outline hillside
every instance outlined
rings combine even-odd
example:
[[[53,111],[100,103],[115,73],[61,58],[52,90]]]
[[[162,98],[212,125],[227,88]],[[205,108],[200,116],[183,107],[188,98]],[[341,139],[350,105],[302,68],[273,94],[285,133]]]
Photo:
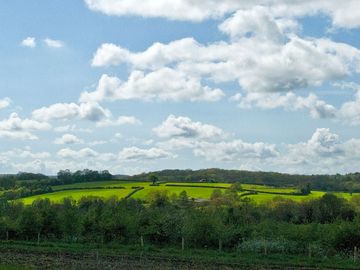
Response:
[[[189,170],[165,170],[141,174],[130,177],[131,180],[143,181],[144,179],[148,179],[151,174],[156,174],[161,181],[192,182],[197,182],[201,181],[210,182],[219,182],[230,183],[237,182],[249,184],[259,184],[275,186],[281,186],[298,187],[310,183],[312,189],[328,191],[360,192],[360,173],[355,173],[343,175],[338,174],[334,175],[311,175],[289,174],[273,172],[234,170],[230,170],[211,168],[212,169]]]

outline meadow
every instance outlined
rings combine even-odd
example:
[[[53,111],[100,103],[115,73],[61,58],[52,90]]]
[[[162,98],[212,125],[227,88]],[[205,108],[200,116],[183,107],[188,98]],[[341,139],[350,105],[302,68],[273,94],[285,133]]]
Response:
[[[26,204],[31,204],[34,200],[47,198],[54,202],[60,202],[67,197],[71,197],[78,202],[82,197],[91,196],[100,197],[106,199],[114,196],[119,199],[127,197],[131,194],[131,198],[140,199],[146,201],[151,193],[155,191],[166,191],[170,197],[173,194],[179,195],[182,191],[186,191],[187,195],[194,200],[208,200],[216,189],[224,191],[232,185],[228,183],[204,183],[200,182],[196,183],[173,182],[161,183],[152,186],[150,182],[128,181],[114,180],[112,181],[92,182],[78,183],[66,185],[52,186],[53,192],[49,193],[19,199]],[[281,198],[293,200],[298,202],[322,197],[327,192],[321,191],[313,191],[308,195],[294,195],[299,191],[295,188],[279,187],[251,184],[242,184],[243,191],[238,193],[243,198],[248,198],[258,203],[265,203],[276,198]],[[344,198],[348,200],[354,195],[360,195],[355,193],[353,194],[341,192],[333,192],[336,196]],[[139,187],[143,188],[134,193],[134,189]],[[257,193],[248,195],[250,190]]]

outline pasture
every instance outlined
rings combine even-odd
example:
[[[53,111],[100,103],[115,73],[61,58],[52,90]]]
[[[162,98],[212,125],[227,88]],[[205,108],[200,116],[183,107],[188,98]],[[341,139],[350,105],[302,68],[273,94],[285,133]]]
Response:
[[[117,181],[94,182],[90,182],[71,184],[67,185],[53,186],[53,192],[49,193],[19,199],[26,204],[31,204],[34,200],[47,198],[54,202],[60,202],[67,197],[71,197],[77,201],[86,196],[94,196],[106,199],[114,196],[119,199],[124,198],[134,191],[135,186],[143,188],[132,194],[131,197],[136,199],[147,200],[151,192],[158,191],[166,191],[170,197],[173,194],[179,195],[182,191],[186,191],[189,198],[206,200],[210,198],[214,190],[217,189],[224,191],[232,185],[228,183],[194,183],[174,182],[162,183],[154,186],[149,182],[133,182],[117,180]],[[297,188],[285,188],[268,186],[251,184],[242,184],[243,192],[239,192],[239,195],[243,194],[243,198],[248,198],[257,203],[265,203],[276,198],[280,198],[289,199],[295,201],[300,201],[314,199],[321,197],[326,193],[322,191],[313,191],[308,195],[293,195],[297,192]],[[351,194],[342,192],[334,192],[334,194],[347,200],[351,199]],[[256,194],[247,195],[249,190],[257,192]]]

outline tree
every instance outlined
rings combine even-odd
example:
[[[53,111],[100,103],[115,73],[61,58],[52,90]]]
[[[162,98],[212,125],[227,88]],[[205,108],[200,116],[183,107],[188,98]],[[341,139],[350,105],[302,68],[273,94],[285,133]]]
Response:
[[[179,195],[178,200],[180,208],[181,207],[185,208],[189,206],[189,198],[186,191],[182,191]]]
[[[167,190],[154,190],[156,191],[151,191],[148,196],[148,200],[149,200],[151,206],[156,207],[163,207],[167,206],[170,202]]]
[[[230,186],[230,190],[234,192],[241,192],[243,190],[241,184],[239,183],[235,183]]]
[[[310,183],[309,183],[305,184],[305,185],[301,187],[300,192],[302,195],[309,195],[311,192],[311,187]]]
[[[79,212],[76,206],[76,201],[70,198],[65,198],[62,203],[58,212],[61,231],[64,238],[71,241],[74,241],[78,235],[80,231],[80,221]]]
[[[155,174],[150,174],[149,179],[152,183],[154,186],[159,180],[159,179],[157,175]]]

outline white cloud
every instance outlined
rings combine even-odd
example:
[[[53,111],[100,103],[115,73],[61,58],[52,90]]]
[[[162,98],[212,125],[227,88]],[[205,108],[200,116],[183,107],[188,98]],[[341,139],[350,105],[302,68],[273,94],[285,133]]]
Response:
[[[69,148],[64,148],[60,150],[59,150],[57,154],[59,157],[67,159],[73,159],[90,158],[94,158],[100,155],[99,154],[99,153],[90,148],[85,148],[81,149],[78,151],[73,150]]]
[[[51,156],[49,152],[37,152],[35,153],[27,149],[14,149],[4,152],[1,153],[1,156],[11,158],[34,159],[46,159],[50,157]]]
[[[321,85],[325,81],[334,81],[360,71],[360,51],[354,47],[343,43],[337,43],[327,39],[301,38],[292,33],[283,40],[262,39],[265,37],[254,36],[244,37],[230,43],[223,42],[210,44],[206,46],[202,45],[191,39],[184,39],[165,44],[156,43],[144,51],[135,53],[129,52],[119,54],[101,47],[93,58],[93,64],[98,66],[125,63],[129,63],[135,71],[131,73],[127,83],[123,85],[118,78],[103,76],[96,92],[83,94],[85,100],[96,100],[116,98],[126,99],[126,93],[131,92],[128,96],[135,93],[128,88],[137,87],[144,87],[142,83],[154,85],[154,81],[149,78],[158,80],[155,85],[163,84],[168,87],[167,79],[159,80],[161,75],[166,75],[173,80],[177,78],[184,81],[184,78],[196,78],[198,86],[201,80],[208,79],[214,82],[232,82],[237,81],[242,88],[248,92],[282,92],[291,91],[308,87]],[[147,75],[137,70],[152,70]],[[156,92],[150,87],[145,87],[146,92]],[[220,92],[215,96],[219,99]],[[118,47],[123,52],[125,49]],[[105,53],[107,58],[102,58]],[[274,23],[279,23],[277,19]]]
[[[236,140],[228,142],[221,142],[217,143],[203,142],[199,143],[197,147],[194,150],[195,156],[200,156],[205,158],[210,161],[235,161],[251,159],[261,159],[259,160],[275,157],[279,155],[275,145],[261,142],[251,143],[244,142],[241,140]]]
[[[64,42],[60,40],[56,40],[48,38],[47,38],[43,40],[45,41],[44,42],[46,46],[53,48],[62,48],[64,46]]]
[[[215,86],[219,83],[237,82],[245,95],[241,97],[240,107],[283,108],[290,111],[307,110],[313,118],[334,118],[338,115],[336,108],[320,99],[314,94],[303,97],[293,94],[298,90],[321,86],[325,82],[335,82],[360,72],[360,52],[356,47],[322,38],[301,38],[297,33],[300,28],[296,18],[311,13],[324,12],[334,17],[340,6],[334,2],[314,1],[304,4],[297,1],[292,3],[284,0],[279,2],[257,0],[258,5],[241,1],[225,1],[222,5],[227,6],[222,14],[231,11],[237,11],[220,25],[219,29],[230,36],[230,42],[224,41],[203,45],[190,38],[173,41],[167,44],[155,43],[143,52],[132,52],[123,47],[108,43],[101,45],[94,55],[92,65],[96,67],[125,64],[130,65],[131,71],[128,80],[123,82],[117,77],[102,76],[95,91],[82,93],[80,101],[93,101],[138,99],[142,100],[173,101],[218,101],[226,94]],[[124,14],[131,14],[131,4],[125,1],[89,1],[89,6],[98,10],[105,6],[113,11],[120,5]],[[167,4],[157,2],[156,7],[150,2],[145,4],[149,10]],[[212,5],[201,1],[191,5],[193,11],[196,7]],[[188,5],[188,1],[178,1],[177,4],[183,7]],[[210,12],[209,18],[214,15],[209,8],[205,10]],[[292,12],[286,12],[288,7]]]
[[[181,137],[188,138],[211,139],[225,137],[225,132],[221,129],[215,126],[192,121],[190,118],[181,116],[177,117],[174,115],[169,115],[168,117],[162,124],[155,128],[153,130],[158,137],[163,138]]]
[[[34,140],[38,139],[36,135],[32,134],[31,131],[40,131],[49,130],[51,127],[51,125],[45,122],[40,122],[35,120],[29,119],[21,119],[17,113],[12,113],[8,119],[0,120],[0,137],[10,138],[11,139]]]
[[[268,109],[283,108],[289,111],[308,110],[310,114],[313,118],[333,118],[337,117],[337,109],[333,106],[321,100],[314,94],[310,94],[306,97],[297,96],[293,92],[289,92],[285,94],[273,93],[247,93],[244,97],[242,94],[238,93],[229,99],[232,101],[238,102],[239,107],[244,108],[250,108],[255,107],[264,109]]]
[[[7,98],[0,99],[0,110],[5,108],[9,107],[12,101],[10,100],[12,99],[5,97]]]
[[[305,157],[309,158],[311,156],[326,158],[330,158],[334,155],[341,154],[343,152],[341,148],[339,137],[337,134],[331,133],[329,129],[325,128],[318,128],[307,142],[289,146],[290,150],[290,156]]]
[[[301,1],[281,0],[255,0],[251,1],[243,0],[224,0],[220,1],[212,0],[201,1],[181,0],[174,0],[170,2],[166,0],[160,0],[156,1],[148,0],[135,0],[131,1],[125,0],[84,0],[88,7],[95,11],[99,11],[105,14],[110,15],[125,16],[130,15],[144,17],[160,17],[175,20],[201,21],[213,18],[221,18],[225,15],[240,10],[250,10],[257,6],[262,6],[268,8],[275,16],[288,17],[300,17],[322,13],[330,16],[333,26],[338,27],[354,28],[360,26],[360,3],[356,0],[345,0],[341,1],[333,0],[305,0]]]
[[[73,103],[58,103],[51,105],[48,107],[43,107],[32,112],[32,118],[43,121],[58,120],[62,120],[83,119],[96,122],[111,116],[111,112],[108,110],[101,107],[98,103],[92,102],[88,102],[79,104]]]
[[[40,122],[35,120],[29,119],[21,119],[18,115],[17,113],[13,113],[8,117],[10,118],[0,121],[0,130],[15,130],[13,131],[20,130],[49,130],[51,127],[48,123],[44,122]]]
[[[72,144],[83,143],[83,140],[78,138],[78,137],[72,134],[64,134],[62,137],[55,139],[54,143],[57,144]]]
[[[360,125],[360,90],[358,90],[356,94],[355,99],[352,101],[345,102],[340,109],[340,120],[342,120],[353,125]]]
[[[222,98],[225,94],[219,89],[213,89],[207,86],[203,86],[198,78],[192,77],[167,67],[148,73],[145,73],[141,71],[133,71],[126,82],[122,82],[116,77],[110,77],[106,75],[103,75],[100,80],[96,91],[92,92],[83,92],[80,99],[83,102],[95,101],[98,102],[105,100],[123,100],[138,99],[148,101],[193,101],[216,101]]]
[[[115,45],[116,44],[106,43],[105,43],[101,45],[101,46],[96,52],[92,60],[92,66],[97,67],[106,66],[117,65],[125,61],[124,60],[124,59],[128,59],[130,56],[130,52],[127,50]]]
[[[101,120],[102,121],[97,122],[96,126],[99,127],[115,126],[126,125],[140,125],[141,123],[141,121],[135,117],[133,116],[120,116],[116,119],[111,119],[109,118]]]
[[[70,148],[64,148],[58,151],[57,155],[61,158],[67,160],[75,160],[81,162],[86,161],[90,161],[90,160],[98,162],[103,162],[116,161],[117,157],[118,156],[112,153],[100,153],[92,149],[92,148],[87,147],[81,149],[77,151]]]
[[[224,21],[219,27],[221,31],[227,34],[233,39],[239,39],[248,35],[255,35],[266,40],[282,41],[286,33],[289,32],[291,33],[296,31],[299,27],[296,21],[291,19],[274,19],[274,18],[269,9],[265,8],[261,6],[257,6],[252,9],[244,10],[239,10],[229,18]]]
[[[279,159],[274,161],[274,164],[282,168],[288,168],[284,170],[292,172],[323,173],[333,173],[354,171],[359,158],[354,152],[360,145],[360,140],[351,140],[343,142],[340,139],[339,135],[332,133],[328,128],[318,128],[308,141],[300,143],[287,145],[286,150]]]
[[[171,153],[159,148],[155,148],[143,149],[136,147],[129,147],[122,150],[121,150],[118,156],[120,160],[125,161],[134,161],[151,160],[166,159],[171,158],[175,158],[176,156]]]
[[[32,48],[36,47],[36,39],[33,37],[28,37],[23,40],[22,41],[20,44],[21,44],[21,46]]]
[[[92,66],[96,67],[109,66],[114,65],[114,66],[124,63],[130,64],[136,69],[147,69],[154,70],[176,62],[194,59],[211,60],[214,56],[210,55],[206,56],[201,52],[207,49],[197,42],[192,38],[183,38],[185,39],[176,40],[166,44],[156,42],[143,52],[132,52],[125,48],[112,44],[106,43],[101,45],[96,52],[92,60]]]
[[[173,1],[161,0],[156,1],[148,0],[137,0],[133,1],[119,0],[85,0],[85,2],[90,9],[102,12],[108,15],[116,15],[120,16],[133,15],[144,17],[163,17],[175,20],[183,20],[200,21],[209,18],[218,18],[240,6],[233,0],[224,0],[220,2],[215,0],[198,1],[194,2],[189,0],[171,0]]]

